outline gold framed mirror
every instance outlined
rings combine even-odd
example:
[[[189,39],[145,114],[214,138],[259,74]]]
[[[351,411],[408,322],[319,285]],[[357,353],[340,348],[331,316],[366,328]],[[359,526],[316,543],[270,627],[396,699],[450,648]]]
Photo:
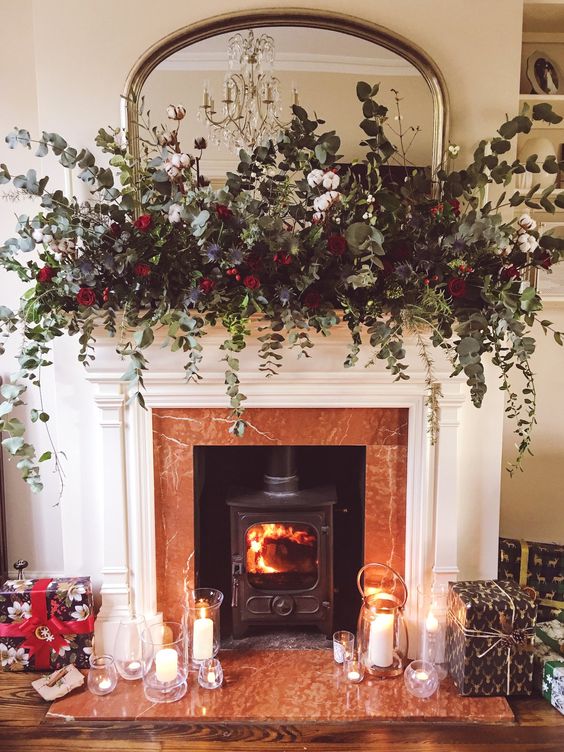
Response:
[[[123,124],[127,131],[130,148],[135,157],[139,155],[139,103],[144,96],[152,73],[171,68],[170,61],[176,59],[188,48],[195,50],[207,49],[203,44],[215,38],[228,39],[229,35],[250,30],[284,31],[296,28],[317,32],[317,36],[327,32],[345,36],[350,49],[354,49],[355,39],[359,48],[369,43],[392,59],[400,60],[418,76],[428,99],[423,108],[428,115],[425,131],[428,147],[424,163],[435,169],[440,164],[448,137],[449,108],[447,92],[443,77],[435,64],[424,52],[402,37],[384,28],[361,19],[338,13],[300,9],[281,10],[277,9],[267,9],[259,11],[236,13],[216,16],[178,30],[155,43],[134,65],[127,79],[123,94]],[[355,81],[363,79],[376,84],[374,76],[359,75],[355,75]],[[321,86],[327,107],[331,107],[326,88]],[[302,103],[306,110],[314,111],[315,107],[307,100]],[[357,122],[356,111],[350,118]],[[164,87],[153,86],[155,92]],[[328,122],[329,127],[336,127],[332,122]],[[340,108],[348,114],[348,108]],[[203,80],[198,80],[201,89]],[[326,116],[322,110],[319,115]],[[361,116],[360,106],[357,112]]]

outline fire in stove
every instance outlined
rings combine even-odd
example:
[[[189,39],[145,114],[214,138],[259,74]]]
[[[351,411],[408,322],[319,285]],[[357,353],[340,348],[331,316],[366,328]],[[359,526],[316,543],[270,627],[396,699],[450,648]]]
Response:
[[[260,523],[250,527],[246,534],[246,568],[251,584],[260,589],[288,589],[313,587],[318,577],[317,538],[314,528],[308,525],[300,524]]]

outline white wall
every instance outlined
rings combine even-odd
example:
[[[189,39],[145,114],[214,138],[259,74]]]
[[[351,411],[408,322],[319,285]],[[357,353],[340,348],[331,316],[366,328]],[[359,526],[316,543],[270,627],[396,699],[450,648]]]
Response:
[[[295,0],[209,0],[205,5],[177,0],[110,0],[55,0],[48,2],[21,0],[16,4],[2,4],[3,42],[0,54],[0,76],[2,96],[1,122],[6,132],[15,124],[60,132],[77,146],[90,144],[99,126],[118,123],[120,94],[128,72],[143,51],[169,32],[207,16],[259,7],[292,8]],[[425,0],[349,0],[345,10],[340,0],[303,0],[300,5],[323,11],[346,12],[384,26],[412,41],[433,58],[445,77],[451,100],[451,139],[464,145],[467,156],[477,140],[493,133],[500,121],[517,107],[521,35],[521,0]],[[36,571],[100,572],[100,552],[92,549],[91,536],[99,522],[96,489],[96,458],[88,428],[89,416],[84,413],[90,391],[73,356],[73,345],[63,342],[57,347],[55,381],[48,386],[50,400],[55,400],[58,423],[66,427],[56,438],[68,454],[69,479],[62,507],[56,507],[57,493],[50,479],[43,495],[32,499],[10,468],[7,483],[10,558],[27,555]],[[460,501],[462,514],[473,520],[468,540],[461,541],[463,562],[473,562],[483,527],[481,515],[463,489]],[[28,154],[9,152],[0,143],[0,160],[14,167],[28,165]],[[0,300],[13,303],[17,292],[12,278],[3,274],[0,278]],[[9,208],[2,202],[0,206],[0,234],[9,237],[13,224]],[[76,532],[73,544],[61,553],[60,524]],[[74,502],[80,497],[91,514],[83,519]],[[476,416],[488,430],[487,411]],[[12,368],[8,357],[1,364],[2,373]],[[545,374],[541,372],[538,387],[542,391]]]

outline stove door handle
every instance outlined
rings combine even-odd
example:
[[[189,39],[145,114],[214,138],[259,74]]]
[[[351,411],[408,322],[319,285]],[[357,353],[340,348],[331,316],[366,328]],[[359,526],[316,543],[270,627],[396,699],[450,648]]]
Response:
[[[239,575],[234,573],[232,583],[232,598],[231,605],[234,609],[238,607],[239,581]]]

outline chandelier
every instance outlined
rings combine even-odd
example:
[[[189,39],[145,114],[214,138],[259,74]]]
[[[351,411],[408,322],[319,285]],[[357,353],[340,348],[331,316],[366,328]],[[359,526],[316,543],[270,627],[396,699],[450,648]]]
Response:
[[[274,56],[274,39],[265,33],[257,37],[251,29],[245,35],[238,33],[228,40],[228,53],[229,69],[225,75],[220,113],[216,112],[214,99],[208,85],[204,84],[203,99],[198,116],[208,127],[210,140],[218,146],[225,146],[236,151],[241,148],[251,151],[269,139],[273,139],[289,124],[281,121],[279,81],[273,74]],[[298,90],[293,86],[293,104],[298,104]]]

